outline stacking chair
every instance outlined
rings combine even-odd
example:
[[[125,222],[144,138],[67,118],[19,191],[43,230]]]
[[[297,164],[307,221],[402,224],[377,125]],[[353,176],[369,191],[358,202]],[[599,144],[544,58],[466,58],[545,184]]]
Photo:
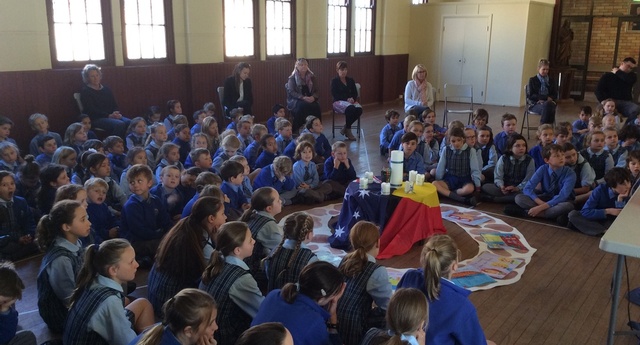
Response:
[[[334,110],[332,105],[332,138],[335,138],[335,131],[336,129],[340,130],[345,126],[343,125],[336,125],[335,122],[336,111]],[[357,131],[357,137],[360,138],[361,134],[361,129],[360,118],[358,118],[357,123],[356,129]],[[357,95],[357,99],[359,100],[360,99],[361,89],[361,85],[360,83],[356,83]]]
[[[473,85],[464,85],[450,84],[446,83],[444,86],[444,107],[443,128],[448,125],[448,113],[457,114],[468,114],[468,125],[471,124],[474,110],[473,107]],[[455,99],[459,103],[468,104],[468,107],[461,109],[450,109],[450,105],[451,99]],[[465,99],[468,100],[468,103],[460,101]]]
[[[527,129],[527,139],[530,139],[530,131],[532,130],[536,131],[538,128],[538,126],[530,126],[529,117],[531,115],[538,116],[542,115],[530,111],[529,108],[533,105],[530,101],[528,97],[529,95],[529,91],[528,84],[524,84],[525,96],[525,105],[523,117],[520,134],[523,135],[523,130]]]

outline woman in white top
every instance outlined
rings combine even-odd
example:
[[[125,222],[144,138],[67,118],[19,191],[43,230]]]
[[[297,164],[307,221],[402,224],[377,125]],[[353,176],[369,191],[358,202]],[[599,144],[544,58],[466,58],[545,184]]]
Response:
[[[409,80],[405,88],[404,97],[404,103],[405,101],[404,109],[407,113],[411,110],[415,111],[417,115],[415,116],[420,116],[425,110],[433,108],[434,99],[433,94],[433,87],[427,80],[427,71],[423,64],[417,64],[412,71],[412,79]]]

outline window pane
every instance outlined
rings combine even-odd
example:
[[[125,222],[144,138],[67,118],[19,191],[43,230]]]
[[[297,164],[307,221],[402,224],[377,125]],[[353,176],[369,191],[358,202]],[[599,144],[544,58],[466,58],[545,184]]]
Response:
[[[140,42],[139,27],[135,25],[126,25],[126,35],[127,55],[129,59],[140,59],[141,57],[140,46]]]
[[[125,0],[125,13],[124,17],[126,30],[127,59],[133,60],[142,59],[158,59],[167,57],[166,27],[164,17],[164,0]]]
[[[53,19],[55,23],[70,23],[70,16],[68,4],[68,0],[54,0],[52,4],[53,14]]]
[[[87,22],[86,13],[85,2],[82,0],[71,0],[70,5],[71,21],[75,23],[83,22],[85,23]]]
[[[138,11],[140,24],[151,24],[151,4],[149,0],[138,0]]]
[[[329,0],[328,17],[328,43],[327,50],[329,54],[338,53],[347,53],[347,37],[348,27],[347,23],[348,13],[348,8],[347,1],[343,0]]]
[[[164,25],[165,23],[164,10],[164,5],[163,0],[153,0],[152,3],[152,23],[155,25]]]
[[[124,4],[124,19],[127,26],[129,25],[138,24],[138,5],[137,1],[125,1]]]
[[[158,26],[153,26],[154,50],[154,58],[167,58],[166,37],[166,32],[162,27]]]
[[[59,23],[61,24],[54,24],[54,33],[56,38],[55,43],[58,61],[73,61],[72,46],[71,28],[69,24]]]
[[[354,48],[356,53],[368,53],[372,52],[373,28],[373,22],[374,0],[358,0],[355,4],[355,22],[354,37],[355,41]]]
[[[254,21],[253,0],[224,0],[224,7],[225,44],[225,55],[229,57],[254,56]]]
[[[291,55],[291,46],[292,32],[291,28],[292,16],[290,0],[267,0],[266,5],[267,48],[267,56],[287,55]]]
[[[53,35],[56,52],[56,59],[61,62],[80,61],[101,60],[105,60],[105,53],[102,22],[101,0],[52,0]]]
[[[88,43],[89,43],[90,55],[90,60],[104,60],[106,56],[105,55],[103,35],[103,29],[102,25],[96,24],[89,24],[88,27],[88,34],[91,38]]]
[[[87,0],[86,3],[86,8],[87,22],[90,23],[102,23],[102,19],[101,6],[100,0]]]

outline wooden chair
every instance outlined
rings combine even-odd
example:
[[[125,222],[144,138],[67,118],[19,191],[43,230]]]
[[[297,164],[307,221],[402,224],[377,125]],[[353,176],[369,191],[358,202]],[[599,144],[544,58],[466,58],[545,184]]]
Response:
[[[84,108],[81,99],[81,94],[77,92],[73,94],[73,98],[75,99],[77,106],[81,114],[85,113],[84,112]],[[97,127],[92,125],[92,129],[100,139],[104,139],[108,136],[105,130],[102,128]]]
[[[474,110],[473,107],[473,85],[464,85],[450,84],[446,83],[444,86],[444,108],[443,127],[446,127],[448,124],[448,113],[457,114],[468,114],[468,125],[471,124],[472,119]],[[451,102],[451,99],[455,99],[459,102],[460,99],[468,99],[468,108],[460,109],[449,109],[450,105],[447,103]],[[460,102],[464,104],[467,102]]]
[[[336,111],[334,110],[332,105],[332,138],[335,138],[335,130],[337,129],[342,130],[344,127],[344,125],[336,125],[335,122]],[[357,125],[356,127],[358,140],[361,136],[361,130],[360,116],[357,121]],[[359,100],[360,99],[361,89],[361,85],[360,83],[356,83],[357,95],[357,99]]]
[[[228,116],[227,111],[227,107],[224,106],[224,86],[219,86],[221,87],[217,87],[217,92],[222,112],[222,118],[221,116],[222,121],[227,120],[227,123],[223,123],[223,127],[221,128],[227,127],[225,126],[233,120]]]

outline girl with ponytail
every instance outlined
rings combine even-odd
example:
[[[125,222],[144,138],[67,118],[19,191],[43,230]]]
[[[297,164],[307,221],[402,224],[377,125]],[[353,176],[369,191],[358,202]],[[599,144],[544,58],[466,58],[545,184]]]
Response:
[[[217,307],[213,298],[205,292],[197,289],[189,288],[180,291],[176,295],[165,302],[162,308],[164,317],[162,323],[158,323],[147,331],[136,338],[131,344],[140,345],[161,345],[178,344],[183,345],[206,344],[215,344],[213,334],[218,328],[216,321],[217,311]]]
[[[429,324],[426,330],[426,344],[495,344],[486,339],[478,318],[476,309],[468,298],[469,291],[456,285],[450,281],[451,276],[458,267],[459,253],[457,246],[453,239],[447,235],[435,235],[429,239],[423,248],[421,255],[422,268],[410,270],[405,273],[398,284],[398,288],[406,288],[410,287],[420,289],[425,295],[429,303]]]
[[[285,284],[297,282],[301,272],[304,267],[309,264],[318,261],[317,257],[306,245],[313,237],[313,232],[314,222],[312,217],[304,212],[296,212],[286,217],[283,228],[284,236],[280,244],[268,257],[264,259],[264,266],[268,281],[268,291],[282,288]]]
[[[86,250],[83,265],[77,279],[77,286],[71,298],[71,306],[63,334],[63,344],[68,345],[82,345],[86,344],[97,345],[107,344],[114,345],[127,345],[141,332],[154,323],[153,308],[145,298],[139,298],[128,304],[123,292],[122,284],[134,280],[136,271],[139,266],[135,259],[135,251],[128,241],[123,239],[111,239],[101,243],[100,246],[90,245]]]
[[[392,294],[391,284],[385,267],[378,265],[375,258],[379,253],[380,233],[379,228],[373,223],[365,221],[359,221],[353,227],[350,233],[350,240],[353,251],[346,255],[339,266],[340,271],[346,279],[345,297],[339,301],[337,310],[338,320],[340,324],[339,332],[346,345],[359,345],[362,337],[369,327],[367,319],[380,318],[384,314]],[[374,300],[378,308],[372,309],[372,304]]]
[[[425,345],[425,330],[428,320],[428,303],[425,296],[420,290],[412,288],[403,288],[396,291],[390,300],[386,315],[386,324],[389,331],[376,328],[371,328],[365,335],[362,341],[361,345]]]
[[[323,345],[330,344],[337,345],[343,343],[338,331],[337,305],[345,290],[344,278],[338,269],[330,263],[319,261],[307,265],[301,272],[298,283],[288,283],[281,289],[272,290],[267,296],[253,320],[252,325],[257,325],[267,322],[281,322],[290,332],[296,345]]]
[[[40,220],[37,227],[37,243],[45,253],[43,257],[37,278],[38,301],[39,313],[52,333],[61,334],[63,331],[71,296],[76,285],[76,277],[83,263],[82,256],[82,245],[79,239],[89,236],[91,226],[85,209],[79,202],[71,200],[64,200],[55,204],[49,214],[43,216]]]
[[[281,323],[273,322],[268,322],[263,324],[254,326],[244,332],[238,340],[235,345],[294,345],[291,334]]]
[[[219,228],[216,238],[216,247],[203,274],[199,288],[207,292],[218,302],[219,310],[217,321],[220,328],[215,337],[219,345],[234,345],[240,334],[250,327],[251,320],[256,314],[264,298],[255,280],[250,274],[248,265],[242,260],[252,255],[255,242],[246,223],[238,221],[226,222]]]
[[[200,277],[206,266],[207,260],[203,253],[203,249],[216,230],[225,221],[223,200],[213,197],[201,197],[195,204],[190,215],[180,220],[162,239],[156,253],[155,260],[148,277],[148,298],[153,306],[157,317],[162,318],[163,304],[181,290],[188,288],[197,288]]]

